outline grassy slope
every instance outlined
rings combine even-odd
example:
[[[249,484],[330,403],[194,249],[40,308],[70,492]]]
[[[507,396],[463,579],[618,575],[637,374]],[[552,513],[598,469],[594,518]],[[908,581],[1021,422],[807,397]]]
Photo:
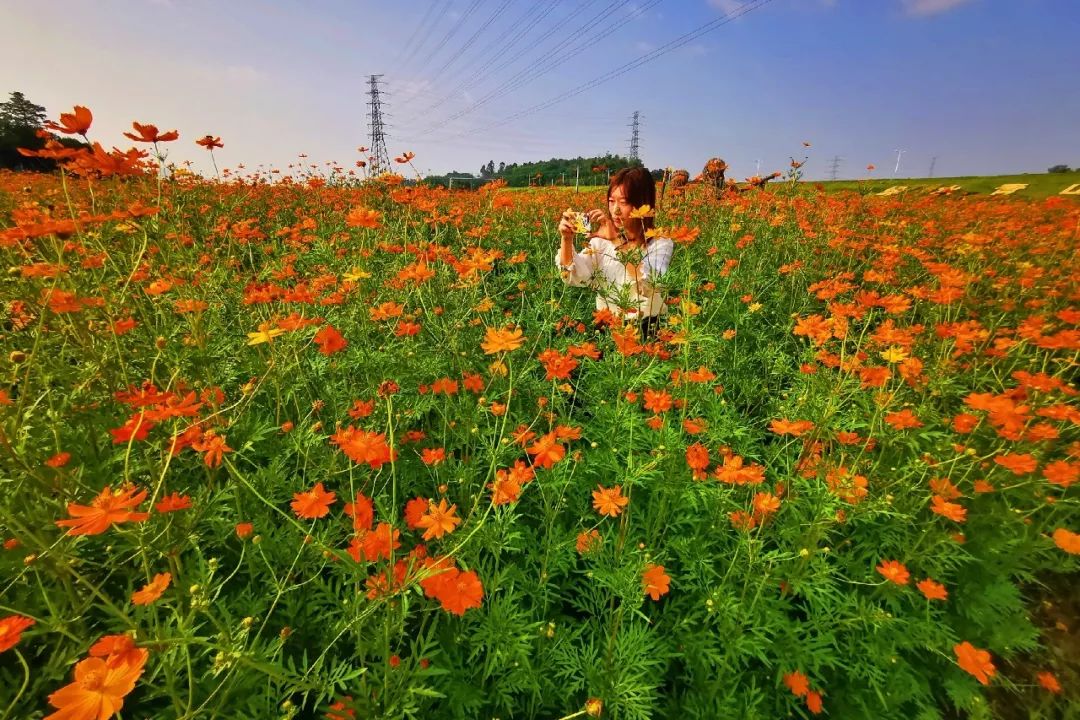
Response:
[[[985,194],[989,194],[1000,185],[1010,183],[1027,183],[1028,187],[1013,194],[1012,197],[1020,197],[1032,199],[1044,198],[1058,193],[1073,184],[1080,183],[1080,172],[1051,174],[1047,173],[1012,175],[939,178],[887,178],[846,181],[814,181],[813,184],[820,184],[829,190],[857,190],[861,192],[878,192],[895,185],[906,185],[909,189],[926,188],[930,189],[943,186],[960,185],[964,191]]]

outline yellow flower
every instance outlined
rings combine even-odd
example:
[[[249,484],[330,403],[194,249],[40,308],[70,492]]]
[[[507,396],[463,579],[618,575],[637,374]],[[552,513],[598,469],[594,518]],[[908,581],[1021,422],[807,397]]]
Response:
[[[655,212],[651,206],[647,204],[645,204],[636,209],[631,212],[629,217],[633,219],[639,219],[651,217],[655,216]]]
[[[755,313],[759,311],[764,306],[760,303],[755,302],[748,306],[748,311],[751,313]]]
[[[347,282],[355,282],[362,279],[370,278],[371,274],[359,268],[353,268],[351,271],[347,272],[343,275],[343,280]]]
[[[908,358],[907,354],[903,348],[897,346],[893,346],[886,350],[881,352],[880,355],[887,363],[898,363]]]
[[[505,377],[508,373],[508,368],[502,360],[497,360],[489,365],[489,370],[492,374],[496,374]]]
[[[260,324],[257,332],[248,332],[249,340],[247,344],[248,346],[271,342],[276,337],[282,335],[285,331],[270,322],[265,322]]]

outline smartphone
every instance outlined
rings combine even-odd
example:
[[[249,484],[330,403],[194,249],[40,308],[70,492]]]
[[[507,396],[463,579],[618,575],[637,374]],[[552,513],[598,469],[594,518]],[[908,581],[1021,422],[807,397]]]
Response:
[[[575,212],[575,232],[578,234],[587,235],[592,231],[591,222],[587,213],[583,212]]]

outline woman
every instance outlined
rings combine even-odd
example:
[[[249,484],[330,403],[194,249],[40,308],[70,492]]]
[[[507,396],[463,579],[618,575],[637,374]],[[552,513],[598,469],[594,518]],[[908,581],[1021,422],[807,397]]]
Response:
[[[608,213],[594,209],[587,213],[593,230],[588,246],[578,253],[574,247],[575,213],[569,209],[563,213],[558,226],[561,237],[561,246],[555,260],[565,284],[578,287],[591,286],[597,288],[596,305],[597,310],[606,309],[628,320],[639,319],[642,338],[654,336],[661,316],[667,312],[663,294],[656,289],[654,282],[668,270],[675,246],[671,239],[662,237],[646,238],[646,232],[654,228],[653,217],[631,217],[635,210],[655,207],[655,181],[644,167],[621,169],[611,177],[607,194]]]

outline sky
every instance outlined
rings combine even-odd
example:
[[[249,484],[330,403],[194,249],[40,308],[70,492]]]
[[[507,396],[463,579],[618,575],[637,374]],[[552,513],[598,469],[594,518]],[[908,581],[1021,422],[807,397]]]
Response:
[[[133,145],[121,135],[134,120],[180,131],[180,140],[169,145],[169,160],[212,175],[209,155],[193,141],[206,134],[220,136],[225,147],[215,151],[218,166],[288,170],[291,163],[352,167],[371,143],[368,113],[370,75],[379,75],[389,157],[411,150],[419,173],[478,172],[481,165],[629,152],[632,113],[640,112],[639,154],[646,167],[700,169],[709,157],[724,157],[736,178],[787,169],[791,158],[809,157],[803,170],[813,179],[840,177],[886,177],[952,176],[1046,171],[1053,164],[1080,166],[1080,4],[1072,0],[406,0],[94,0],[4,0],[0,6],[0,99],[18,89],[55,119],[78,103],[94,111],[91,139],[124,149]]]

